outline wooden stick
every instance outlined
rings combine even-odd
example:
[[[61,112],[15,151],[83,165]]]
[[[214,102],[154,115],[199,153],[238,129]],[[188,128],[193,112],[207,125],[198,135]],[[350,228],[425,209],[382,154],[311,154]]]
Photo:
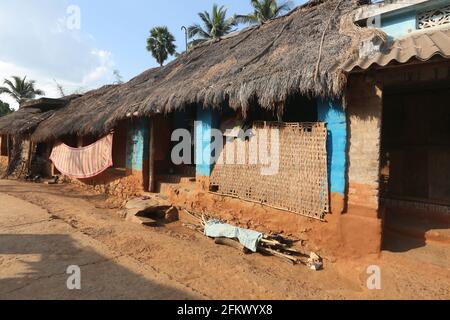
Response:
[[[300,260],[295,257],[288,255],[282,253],[275,250],[268,248],[264,248],[260,247],[257,249],[264,253],[268,253],[275,256],[285,259],[291,263],[293,264],[297,264]]]
[[[271,245],[267,245],[263,243],[261,243],[261,246],[266,249],[277,250],[279,250],[280,253],[284,253],[292,255],[308,257],[310,256],[308,255],[293,249],[280,247],[275,246]]]
[[[317,82],[318,76],[319,76],[320,66],[323,48],[325,38],[327,30],[329,29],[331,22],[343,0],[340,0],[337,4],[331,16],[330,16],[325,28],[323,31],[321,38],[319,49],[318,57],[314,73],[314,82]]]
[[[260,242],[265,243],[269,245],[278,246],[286,248],[289,246],[287,245],[275,240],[271,240],[265,239],[264,238],[260,240],[262,241]]]
[[[215,238],[215,244],[228,246],[236,249],[241,251],[245,253],[248,253],[249,250],[248,250],[240,243],[231,239],[225,238]]]

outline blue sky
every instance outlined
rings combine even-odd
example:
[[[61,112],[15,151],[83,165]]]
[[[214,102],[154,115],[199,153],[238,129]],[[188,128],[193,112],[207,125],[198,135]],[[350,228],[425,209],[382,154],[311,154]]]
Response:
[[[178,51],[183,51],[185,46],[184,41],[184,34],[181,30],[182,25],[187,26],[199,21],[197,13],[204,10],[210,10],[214,2],[227,7],[229,14],[251,12],[250,0],[224,0],[220,1],[204,0],[196,0],[192,1],[180,0],[159,1],[151,0],[131,0],[127,1],[113,0],[76,0],[71,3],[79,5],[82,11],[83,27],[88,32],[94,35],[99,46],[113,53],[117,67],[125,78],[129,78],[150,67],[158,66],[145,49],[147,36],[151,27],[161,25],[167,25],[176,38]],[[304,0],[295,0],[294,4],[304,3]]]
[[[146,50],[146,41],[150,28],[160,25],[167,25],[176,38],[178,51],[184,51],[184,34],[180,26],[186,26],[199,21],[197,13],[204,10],[210,10],[215,0],[196,0],[192,1],[180,0],[158,1],[146,0],[0,0],[0,81],[12,75],[25,75],[36,80],[39,87],[45,90],[48,96],[58,96],[55,81],[62,85],[68,94],[74,91],[92,89],[114,81],[113,70],[119,70],[125,81],[157,64]],[[247,13],[251,11],[250,0],[223,0],[216,2],[227,7],[230,15],[234,13]],[[68,9],[74,4],[80,9],[80,28],[71,29],[66,26],[76,14]],[[294,0],[292,4],[296,5],[306,2],[303,0]],[[0,99],[15,104],[3,95]]]

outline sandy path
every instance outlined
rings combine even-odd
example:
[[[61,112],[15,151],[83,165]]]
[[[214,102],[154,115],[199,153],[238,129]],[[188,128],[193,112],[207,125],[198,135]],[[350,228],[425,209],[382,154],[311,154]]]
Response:
[[[131,298],[136,299],[181,299],[196,298],[200,296],[184,286],[126,256],[113,252],[99,242],[73,228],[66,223],[51,216],[47,211],[25,201],[0,193],[0,299],[94,299],[98,298],[107,299]],[[78,265],[81,270],[81,290],[72,291],[67,289],[66,283],[69,276],[66,271],[69,265]]]
[[[36,293],[45,297],[72,298],[146,298],[153,299],[190,298],[195,297],[219,299],[369,299],[450,298],[450,262],[428,263],[401,254],[385,253],[381,258],[371,257],[356,261],[326,262],[325,271],[313,272],[302,266],[291,266],[276,258],[241,254],[230,248],[217,246],[212,241],[176,223],[162,228],[147,228],[122,221],[116,209],[106,209],[105,197],[87,193],[67,185],[51,186],[0,180],[0,298],[6,296],[10,298],[36,297]],[[80,292],[68,292],[65,286],[65,268],[69,263],[86,265],[86,275],[83,279],[84,289]],[[366,284],[367,277],[366,270],[369,265],[381,266],[383,285],[382,290],[368,290]],[[445,252],[449,247],[438,247]]]

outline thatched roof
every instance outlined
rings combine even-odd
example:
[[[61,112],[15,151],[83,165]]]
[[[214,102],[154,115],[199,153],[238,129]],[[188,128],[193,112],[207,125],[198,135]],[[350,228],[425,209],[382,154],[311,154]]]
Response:
[[[11,134],[13,135],[26,133],[31,131],[37,127],[40,123],[50,117],[54,112],[54,110],[45,112],[38,108],[23,108],[10,114],[0,118],[0,134]]]
[[[72,100],[68,105],[57,112],[38,127],[31,138],[35,141],[41,141],[55,139],[68,134],[76,134],[82,136],[92,134],[96,134],[100,135],[106,133],[114,127],[118,121],[128,116],[134,115],[130,111],[135,106],[140,104],[151,86],[155,69],[150,69],[126,83],[119,85],[110,85],[85,93],[82,97]]]
[[[336,97],[341,95],[347,81],[340,65],[352,42],[350,37],[340,33],[340,18],[357,7],[362,0],[314,0],[295,9],[285,16],[270,21],[260,26],[250,27],[213,43],[209,42],[196,47],[193,51],[184,54],[164,67],[147,71],[123,85],[105,87],[91,92],[78,99],[43,123],[34,134],[33,139],[40,141],[59,137],[66,134],[103,134],[115,126],[117,122],[131,115],[140,116],[149,116],[156,113],[169,113],[193,104],[198,104],[207,107],[220,107],[227,105],[235,109],[243,108],[244,113],[253,103],[267,109],[275,109],[292,94],[327,97]]]
[[[5,134],[18,135],[31,133],[41,122],[49,118],[60,108],[64,107],[72,100],[80,96],[74,95],[58,99],[44,98],[33,100],[29,100],[21,104],[20,109],[12,113],[2,117],[0,117],[0,134]]]
[[[74,94],[72,95],[66,96],[62,98],[46,98],[46,97],[35,99],[26,100],[20,104],[20,108],[38,108],[44,110],[58,109],[59,108],[66,105],[68,102],[74,99],[83,96],[81,95]]]
[[[359,1],[353,0],[326,0],[314,5],[300,6],[287,15],[260,26],[251,27],[217,42],[204,44],[198,47],[189,54],[185,54],[157,72],[158,79],[151,88],[151,92],[142,102],[141,113],[148,113],[156,108],[165,112],[170,112],[191,104],[200,104],[206,107],[217,107],[228,103],[234,109],[241,108],[245,111],[254,102],[267,109],[273,109],[281,102],[285,101],[290,94],[297,93],[313,96],[332,97],[340,96],[346,83],[346,79],[340,66],[352,39],[339,32],[341,16],[356,8]],[[320,59],[319,54],[323,34],[326,29]]]

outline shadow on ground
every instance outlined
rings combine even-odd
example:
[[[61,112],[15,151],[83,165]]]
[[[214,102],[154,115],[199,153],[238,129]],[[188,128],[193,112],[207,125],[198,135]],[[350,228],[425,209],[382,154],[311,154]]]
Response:
[[[71,236],[67,235],[20,235],[0,234],[0,299],[161,299],[165,300],[180,299],[193,299],[189,291],[183,292],[179,289],[158,283],[132,271],[122,265],[121,257],[107,257],[95,251],[88,246],[82,245]],[[71,276],[65,272],[70,265],[78,265],[81,270],[81,290],[68,290],[67,285],[67,279]]]
[[[399,213],[392,209],[387,211],[385,219],[384,231],[383,248],[385,250],[400,253],[422,248],[427,246],[428,243],[432,242],[436,242],[444,244],[450,244],[450,223],[446,221],[439,221],[431,216],[427,217],[421,217],[414,214],[413,212],[409,214]]]

